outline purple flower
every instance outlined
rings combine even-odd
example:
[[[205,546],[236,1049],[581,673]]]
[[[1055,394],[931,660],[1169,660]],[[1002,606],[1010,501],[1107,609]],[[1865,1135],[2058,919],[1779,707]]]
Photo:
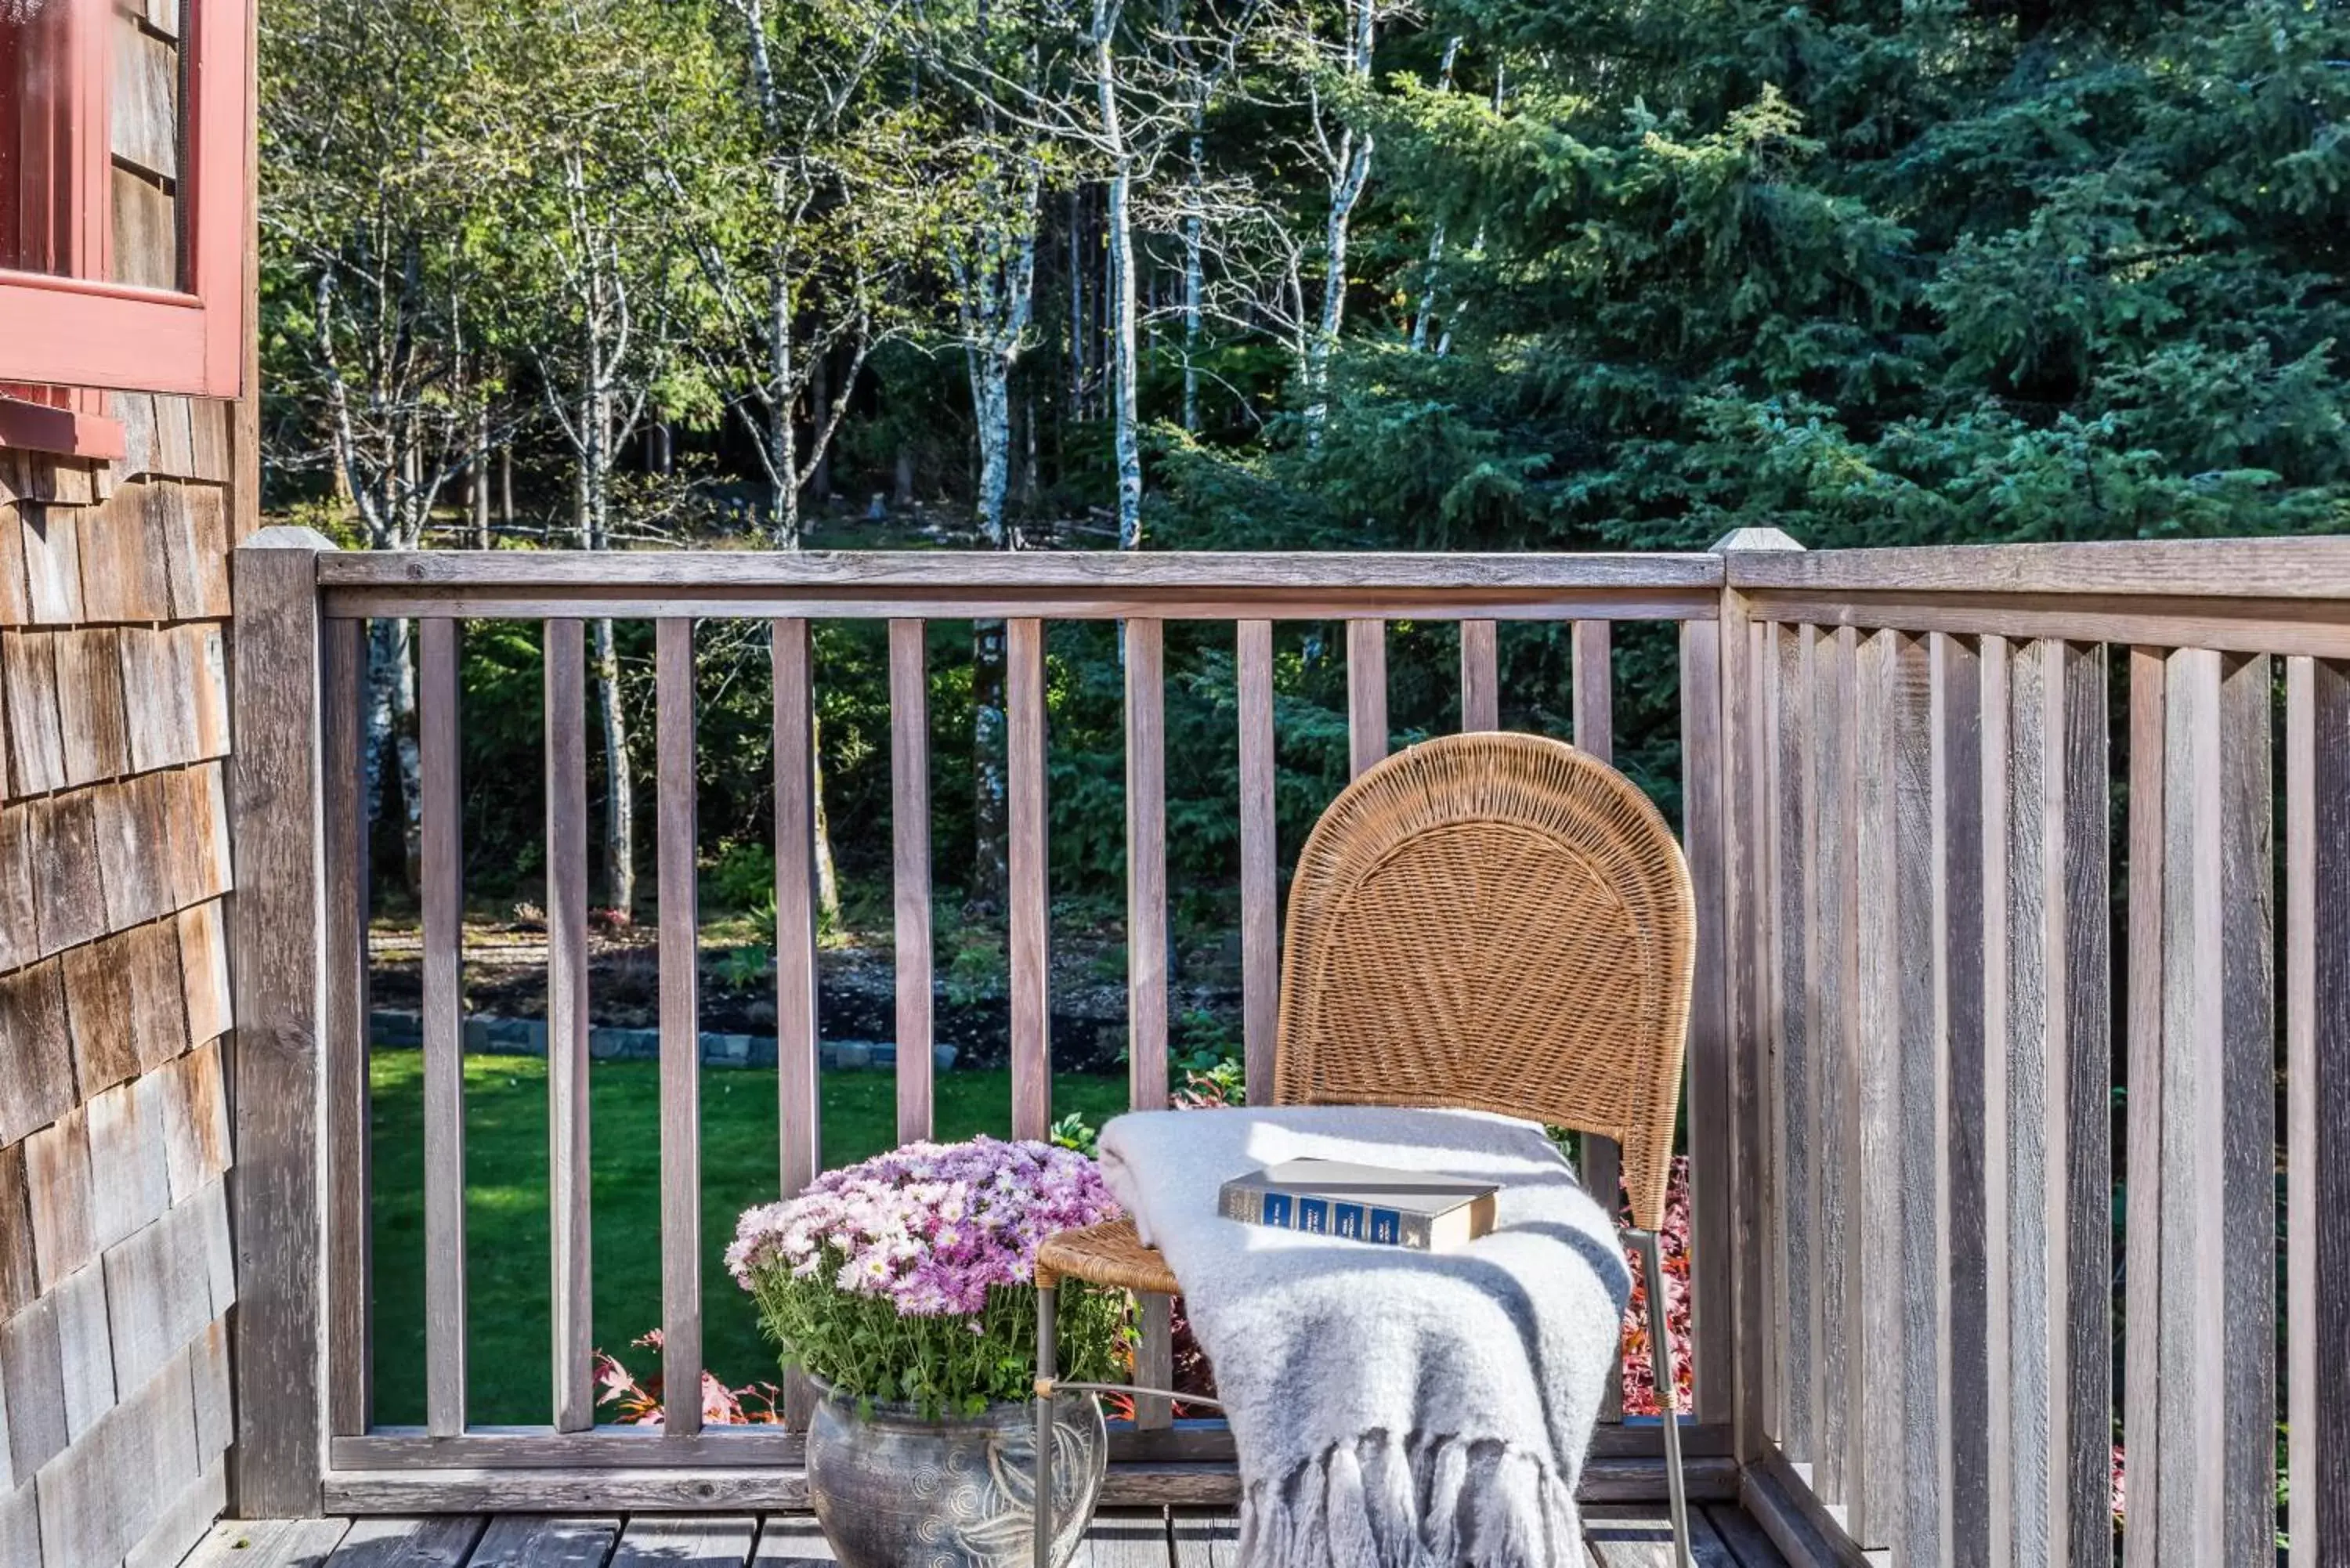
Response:
[[[750,1290],[755,1275],[778,1268],[802,1277],[823,1275],[842,1291],[891,1301],[901,1317],[972,1314],[983,1308],[990,1287],[1033,1283],[1035,1249],[1046,1235],[1114,1220],[1120,1211],[1091,1159],[1038,1141],[1005,1142],[983,1137],[961,1144],[910,1144],[851,1167],[825,1173],[793,1200],[747,1210],[725,1261],[740,1285]]]

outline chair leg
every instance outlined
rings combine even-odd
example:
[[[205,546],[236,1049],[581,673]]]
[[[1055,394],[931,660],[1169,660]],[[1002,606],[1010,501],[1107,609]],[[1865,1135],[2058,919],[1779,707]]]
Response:
[[[1653,1231],[1633,1231],[1645,1265],[1651,1365],[1665,1443],[1670,1519],[1679,1568],[1692,1568],[1678,1407],[1676,1361],[1668,1323],[1668,1302],[1659,1239]]]
[[[1053,1386],[1056,1378],[1056,1288],[1044,1283],[1038,1288],[1037,1366],[1035,1429],[1035,1443],[1033,1522],[1033,1568],[1051,1568],[1053,1532],[1053,1503],[1051,1461],[1054,1444]]]

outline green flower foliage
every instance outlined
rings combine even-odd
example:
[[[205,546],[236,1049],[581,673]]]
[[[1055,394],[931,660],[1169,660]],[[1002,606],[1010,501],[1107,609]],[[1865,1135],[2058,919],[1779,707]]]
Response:
[[[760,1271],[752,1285],[761,1322],[781,1348],[785,1366],[797,1367],[844,1396],[863,1401],[916,1406],[929,1418],[943,1414],[976,1415],[989,1405],[1033,1398],[1038,1293],[1032,1285],[991,1288],[984,1310],[974,1315],[903,1316],[888,1298],[858,1295],[834,1288],[828,1268],[805,1278],[780,1268]],[[1131,1297],[1072,1282],[1057,1291],[1056,1315],[1061,1375],[1076,1381],[1113,1381],[1124,1377],[1118,1352],[1130,1334]],[[837,1266],[838,1255],[827,1251],[828,1266]]]

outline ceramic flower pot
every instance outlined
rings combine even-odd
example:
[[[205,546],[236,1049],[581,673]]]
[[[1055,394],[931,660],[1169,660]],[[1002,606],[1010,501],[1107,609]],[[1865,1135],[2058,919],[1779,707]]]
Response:
[[[878,1404],[861,1411],[856,1401],[829,1396],[820,1400],[810,1420],[806,1447],[806,1472],[815,1512],[843,1568],[1029,1568],[1033,1562],[1035,1428],[1032,1405],[995,1404],[976,1417],[926,1420],[910,1407]],[[1090,1395],[1065,1395],[1055,1402],[1051,1563],[1057,1568],[1070,1561],[1100,1495],[1106,1471],[1108,1436],[1098,1404]]]

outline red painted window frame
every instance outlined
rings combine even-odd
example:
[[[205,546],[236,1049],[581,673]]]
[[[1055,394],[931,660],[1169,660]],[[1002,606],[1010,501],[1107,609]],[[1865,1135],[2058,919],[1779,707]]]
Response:
[[[0,384],[125,390],[221,398],[241,396],[245,354],[245,249],[254,238],[248,163],[253,130],[252,0],[182,0],[183,78],[181,114],[185,143],[177,193],[184,216],[184,292],[107,282],[111,209],[108,92],[111,71],[112,0],[68,0],[73,99],[68,112],[75,248],[67,276],[0,269]],[[0,409],[0,446],[15,428],[23,442],[27,424],[50,429],[76,410],[19,400]],[[91,400],[79,398],[78,425],[91,424]]]

